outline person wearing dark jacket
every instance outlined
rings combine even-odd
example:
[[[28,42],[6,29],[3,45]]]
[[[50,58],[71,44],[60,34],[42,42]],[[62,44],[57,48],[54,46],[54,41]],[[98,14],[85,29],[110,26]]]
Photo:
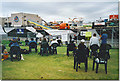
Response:
[[[29,41],[27,37],[25,41],[25,45],[26,47],[29,43]]]
[[[41,43],[40,53],[37,53],[43,55],[44,51],[45,53],[46,51],[48,56],[49,45],[46,39],[47,38],[44,38]]]
[[[35,42],[33,38],[31,38],[31,41],[29,43],[29,52],[31,52],[31,49],[34,48],[35,48],[35,52],[37,52],[37,45],[36,40]],[[34,45],[30,45],[33,44],[34,43]]]
[[[69,56],[69,51],[73,51],[73,55],[75,55],[76,47],[75,42],[74,44],[74,39],[70,40],[72,41],[67,45],[67,56]]]
[[[78,45],[78,49],[76,51],[76,56],[80,56],[78,55],[79,53],[82,58],[80,59],[77,60],[81,60],[81,61],[85,60],[85,58],[89,57],[89,51],[88,47],[86,47],[85,43],[84,45],[85,41],[86,40],[82,39],[80,44]],[[80,64],[78,65],[79,67],[80,69]]]
[[[15,46],[16,46],[20,47],[18,43],[16,38],[13,38],[12,45],[11,43],[10,47]]]

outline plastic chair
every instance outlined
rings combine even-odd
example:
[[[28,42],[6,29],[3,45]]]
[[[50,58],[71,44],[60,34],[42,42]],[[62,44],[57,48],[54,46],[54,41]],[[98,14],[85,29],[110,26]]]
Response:
[[[43,57],[44,52],[45,53],[48,55],[48,51],[49,47],[48,42],[42,42],[41,44],[40,53]]]
[[[67,56],[69,56],[69,51],[72,51],[73,53],[73,57],[75,54],[76,48],[74,47],[77,47],[73,44],[75,43],[71,44],[71,43],[67,45]]]
[[[35,42],[31,42],[29,45],[29,51],[30,53],[32,48],[33,49],[34,47],[36,53],[37,51],[37,43]]]
[[[53,54],[57,54],[57,50],[58,44],[57,43],[53,43],[51,46],[51,53]]]
[[[10,49],[10,53],[11,61],[13,61],[13,55],[17,55],[16,56],[19,62],[20,59],[21,61],[21,56],[20,47],[16,46],[12,46]]]
[[[96,57],[97,59],[99,46],[95,44],[91,45],[93,46],[90,46],[91,51],[90,58],[93,56],[93,66],[92,70],[94,70],[95,61]]]
[[[111,45],[109,44],[103,44],[102,46],[101,44],[100,51],[96,60],[95,59],[96,67],[96,73],[98,73],[98,70],[99,64],[104,64],[105,66],[105,71],[107,75],[107,64],[109,57],[110,59],[109,50],[111,49]]]
[[[78,49],[76,52],[75,56],[74,57],[74,70],[76,66],[76,72],[78,72],[78,64],[83,63],[85,64],[85,72],[87,72],[88,66],[88,59],[89,49],[87,48],[88,49],[80,50]],[[79,66],[79,68],[80,68],[80,67]]]

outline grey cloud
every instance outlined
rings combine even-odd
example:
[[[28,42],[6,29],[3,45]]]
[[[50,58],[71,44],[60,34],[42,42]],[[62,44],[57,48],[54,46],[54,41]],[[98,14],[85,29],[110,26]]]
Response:
[[[2,6],[3,12],[3,14],[15,12],[24,12],[35,13],[41,16],[54,16],[59,17],[57,16],[66,17],[80,16],[84,16],[86,19],[84,20],[93,20],[97,19],[101,16],[102,17],[108,17],[108,15],[113,13],[118,14],[117,11],[118,13],[118,3],[116,2],[110,3],[112,2],[103,2],[105,3],[101,2],[3,2]]]

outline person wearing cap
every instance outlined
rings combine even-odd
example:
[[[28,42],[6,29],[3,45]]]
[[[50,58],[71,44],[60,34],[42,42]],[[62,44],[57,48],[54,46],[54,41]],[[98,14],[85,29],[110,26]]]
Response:
[[[78,46],[78,50],[81,46],[86,47],[85,42],[85,41],[86,40],[82,39]]]
[[[76,51],[76,55],[79,54],[85,54],[86,57],[89,57],[89,50],[87,46],[86,48],[85,41],[86,40],[82,39],[78,46],[78,49]],[[80,69],[80,64],[78,64],[78,65]]]
[[[105,29],[103,29],[103,33],[100,39],[102,40],[101,44],[107,44],[107,40],[108,36]]]
[[[53,43],[57,43],[58,45],[57,39],[56,41],[56,37],[53,37],[53,39],[50,44],[50,47]]]

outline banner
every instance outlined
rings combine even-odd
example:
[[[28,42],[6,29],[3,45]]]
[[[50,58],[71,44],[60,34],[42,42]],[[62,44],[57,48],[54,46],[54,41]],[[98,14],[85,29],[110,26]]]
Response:
[[[95,25],[105,25],[105,22],[95,22],[94,26]]]
[[[92,32],[86,32],[85,37],[91,37],[92,36]]]
[[[109,19],[118,19],[118,15],[109,15]]]
[[[17,34],[24,34],[24,29],[17,29]]]

